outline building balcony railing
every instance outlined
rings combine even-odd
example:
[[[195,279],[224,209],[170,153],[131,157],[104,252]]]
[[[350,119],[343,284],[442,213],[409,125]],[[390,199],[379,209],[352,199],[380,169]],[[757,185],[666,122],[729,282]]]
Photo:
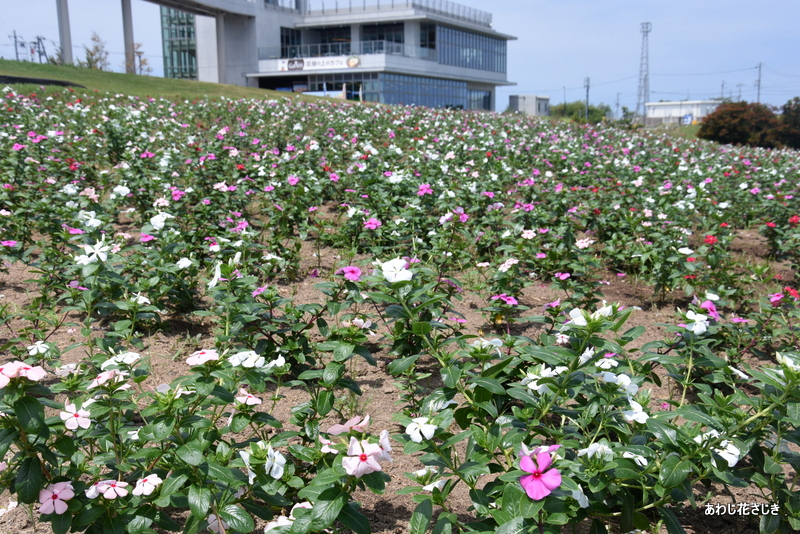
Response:
[[[381,54],[399,56],[438,62],[437,50],[381,40],[373,41],[349,42],[325,44],[289,45],[277,47],[265,47],[259,48],[259,60],[341,56]]]
[[[305,15],[322,15],[356,13],[384,11],[392,9],[403,9],[416,8],[427,12],[486,27],[492,27],[492,14],[447,0],[306,0],[303,9]]]

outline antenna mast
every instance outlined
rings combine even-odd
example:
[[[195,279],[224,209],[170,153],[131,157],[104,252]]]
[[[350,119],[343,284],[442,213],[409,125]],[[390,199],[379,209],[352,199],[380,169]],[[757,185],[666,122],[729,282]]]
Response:
[[[649,60],[648,35],[651,30],[651,22],[641,23],[642,43],[640,66],[639,85],[636,112],[637,117],[641,117],[643,120],[646,110],[645,105],[649,98]]]

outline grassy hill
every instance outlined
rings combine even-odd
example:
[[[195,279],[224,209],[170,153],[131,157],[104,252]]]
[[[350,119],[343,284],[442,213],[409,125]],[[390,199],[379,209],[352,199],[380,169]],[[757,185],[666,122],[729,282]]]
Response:
[[[83,85],[86,89],[75,88],[75,92],[102,92],[119,93],[144,97],[150,96],[167,98],[188,99],[223,96],[234,99],[245,98],[268,99],[294,97],[287,93],[254,88],[194,81],[162,78],[102,71],[78,67],[0,60],[0,75],[61,80]],[[31,84],[10,84],[21,92],[42,92],[39,85]],[[47,86],[44,92],[61,92],[65,88],[57,86]],[[302,99],[317,99],[310,96],[298,96]]]

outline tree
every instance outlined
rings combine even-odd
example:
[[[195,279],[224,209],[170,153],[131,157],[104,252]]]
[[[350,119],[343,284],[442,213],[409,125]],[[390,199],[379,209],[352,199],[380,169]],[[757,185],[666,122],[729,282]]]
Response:
[[[779,121],[770,107],[759,103],[735,102],[722,102],[714,112],[705,117],[697,135],[700,138],[727,144],[737,144],[773,148],[780,146],[778,135]]]
[[[96,32],[93,32],[91,38],[92,44],[91,48],[84,46],[86,60],[85,62],[79,61],[79,66],[86,68],[95,69],[103,71],[109,70],[110,66],[108,58],[108,52],[106,49],[106,42],[102,40]]]
[[[589,120],[587,121],[585,115],[585,101],[579,100],[574,102],[557,105],[551,107],[551,116],[566,118],[574,121],[596,123],[602,122],[611,111],[611,109],[608,105],[600,104],[596,106],[589,105]]]
[[[134,43],[134,55],[132,69],[134,73],[141,75],[148,75],[152,74],[153,70],[149,64],[149,60],[144,56],[144,52],[141,50],[142,46],[142,43]],[[127,60],[125,66],[128,73],[128,63]]]
[[[795,97],[783,105],[778,136],[785,145],[792,148],[800,149],[800,97]]]

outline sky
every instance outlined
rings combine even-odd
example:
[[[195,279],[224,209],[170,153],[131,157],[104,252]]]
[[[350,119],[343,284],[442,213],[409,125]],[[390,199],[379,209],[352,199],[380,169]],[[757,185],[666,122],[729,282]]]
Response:
[[[460,4],[492,12],[494,30],[518,37],[508,45],[508,79],[518,85],[498,88],[497,111],[506,109],[509,95],[519,94],[549,96],[552,105],[586,99],[585,79],[589,77],[589,100],[592,105],[606,104],[615,112],[624,106],[634,111],[637,105],[642,47],[641,22],[651,22],[651,31],[648,36],[650,101],[707,99],[722,96],[756,102],[758,67],[761,63],[761,102],[779,107],[800,93],[800,33],[795,28],[800,16],[800,0],[572,0],[458,0]],[[69,0],[69,6],[74,58],[81,58],[94,30],[106,42],[113,71],[125,70],[120,0]],[[27,42],[43,35],[48,53],[53,53],[59,42],[55,0],[4,1],[0,17],[0,57],[14,58],[13,31]],[[140,43],[156,77],[164,75],[158,5],[142,0],[132,0],[134,40]]]

